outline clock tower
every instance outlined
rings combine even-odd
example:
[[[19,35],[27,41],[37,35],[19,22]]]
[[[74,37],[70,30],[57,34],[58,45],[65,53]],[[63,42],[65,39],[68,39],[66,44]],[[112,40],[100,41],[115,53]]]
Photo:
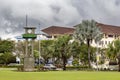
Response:
[[[34,52],[33,54],[34,46],[34,41],[37,36],[36,37],[35,30],[37,28],[33,27],[24,27],[25,30],[25,34],[23,34],[23,38],[25,39],[25,49],[24,62],[24,71],[34,71]]]

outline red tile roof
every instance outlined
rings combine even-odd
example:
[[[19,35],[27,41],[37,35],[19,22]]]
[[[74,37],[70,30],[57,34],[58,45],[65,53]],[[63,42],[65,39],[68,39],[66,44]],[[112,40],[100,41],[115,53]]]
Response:
[[[57,34],[73,34],[74,30],[74,28],[70,28],[57,26],[52,26],[47,28],[46,28],[42,30],[44,32],[50,35]]]
[[[57,26],[52,26],[47,28],[46,28],[42,30],[44,32],[48,34],[49,35],[62,34],[73,34],[73,33],[75,29],[74,28],[70,28]],[[100,27],[102,32],[106,34],[111,34],[120,35],[120,26],[106,25],[108,24],[97,23],[99,27]]]
[[[106,24],[98,23],[98,25],[101,29],[102,32],[106,34],[111,34],[120,35],[120,26],[107,25]]]

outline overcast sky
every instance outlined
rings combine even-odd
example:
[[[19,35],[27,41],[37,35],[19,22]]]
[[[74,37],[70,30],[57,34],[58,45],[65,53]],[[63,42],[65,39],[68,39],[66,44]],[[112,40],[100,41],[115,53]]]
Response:
[[[39,28],[42,29],[53,25],[60,26],[64,26],[71,27],[75,25],[80,23],[82,20],[86,20],[86,19],[90,20],[93,19],[98,22],[100,22],[106,24],[115,25],[120,26],[120,0],[0,0],[0,37],[5,38],[12,37],[20,35],[24,33],[24,29],[23,28],[25,25],[25,19],[26,13],[28,16],[28,25],[37,27],[37,32]],[[39,24],[40,22],[40,26]]]

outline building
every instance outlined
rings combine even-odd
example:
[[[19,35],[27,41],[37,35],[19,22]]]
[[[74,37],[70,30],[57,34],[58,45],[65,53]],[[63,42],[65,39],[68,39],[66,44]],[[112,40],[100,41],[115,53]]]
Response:
[[[98,23],[98,25],[103,33],[103,38],[102,39],[98,44],[97,46],[96,44],[96,46],[104,48],[107,48],[108,44],[113,43],[111,42],[117,39],[120,39],[120,26],[116,26],[104,24]]]
[[[104,35],[100,42],[97,43],[99,44],[97,44],[93,42],[92,41],[92,46],[96,47],[107,48],[108,43],[109,44],[116,39],[120,39],[120,27],[118,26],[109,25],[100,23],[97,23]],[[42,30],[44,33],[48,34],[48,36],[47,37],[51,39],[53,39],[60,35],[68,34],[72,35],[73,34],[75,29],[73,28],[64,27],[56,26],[52,26],[47,28],[46,28]]]
[[[73,34],[73,33],[75,29],[73,28],[64,27],[56,26],[52,26],[47,28],[46,28],[42,30],[44,33],[48,34],[47,38],[52,39],[53,39],[61,35],[69,34],[69,35]]]

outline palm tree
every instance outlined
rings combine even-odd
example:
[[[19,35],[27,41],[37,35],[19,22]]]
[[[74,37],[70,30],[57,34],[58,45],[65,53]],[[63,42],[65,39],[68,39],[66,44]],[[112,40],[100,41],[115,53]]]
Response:
[[[119,73],[120,71],[120,40],[116,40],[114,43],[115,49],[116,54],[117,53],[118,62],[119,68]]]
[[[75,26],[74,38],[79,42],[82,43],[80,42],[85,42],[87,44],[88,50],[87,49],[88,53],[88,59],[89,69],[91,65],[90,62],[91,62],[90,59],[90,45],[93,40],[96,42],[102,38],[102,33],[99,27],[97,27],[97,23],[93,20],[89,21],[90,20],[84,20],[86,21],[82,21],[82,23]]]
[[[66,70],[66,67],[67,59],[71,57],[70,51],[69,53],[70,48],[69,44],[71,44],[69,42],[71,38],[69,35],[65,35],[63,36],[57,37],[59,38],[55,41],[54,45],[55,51],[54,52],[54,56],[62,60],[63,62],[62,61],[63,65],[63,70]]]
[[[113,47],[114,43],[113,41],[112,43],[108,45],[108,49],[106,49],[107,56],[110,60],[115,61],[116,59],[117,54],[116,53],[115,47],[114,45]]]
[[[107,55],[110,59],[111,60],[116,61],[117,57],[118,58],[119,70],[120,72],[120,40],[115,40],[115,41],[108,45],[107,54]]]
[[[80,47],[81,47],[78,42],[74,41],[70,44],[70,51],[72,54],[73,58],[78,58],[79,60],[80,50],[81,50]]]

